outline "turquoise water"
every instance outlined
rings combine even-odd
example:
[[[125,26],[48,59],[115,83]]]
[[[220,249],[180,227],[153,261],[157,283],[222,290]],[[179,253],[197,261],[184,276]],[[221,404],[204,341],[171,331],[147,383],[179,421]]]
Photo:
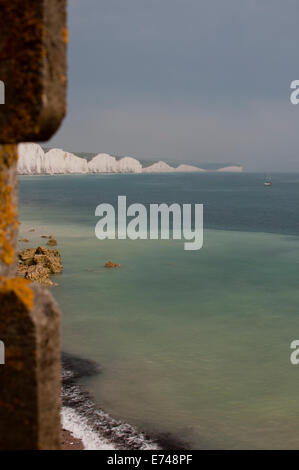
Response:
[[[97,403],[112,415],[154,433],[167,432],[186,441],[194,448],[215,449],[299,448],[299,368],[290,364],[290,342],[299,337],[299,221],[298,214],[299,190],[299,175],[275,175],[273,188],[263,188],[263,175],[252,174],[228,175],[222,174],[182,175],[99,175],[20,178],[21,220],[21,235],[30,238],[30,246],[44,243],[39,236],[52,233],[58,240],[63,257],[64,273],[56,278],[60,285],[53,290],[63,312],[63,341],[65,350],[98,361],[103,373],[85,382]],[[182,241],[99,241],[94,237],[95,207],[102,202],[116,202],[118,194],[127,195],[129,202],[204,203],[204,248],[197,252],[184,251]],[[102,267],[108,259],[121,264],[121,269],[109,270]],[[28,233],[29,228],[35,228],[36,232]]]

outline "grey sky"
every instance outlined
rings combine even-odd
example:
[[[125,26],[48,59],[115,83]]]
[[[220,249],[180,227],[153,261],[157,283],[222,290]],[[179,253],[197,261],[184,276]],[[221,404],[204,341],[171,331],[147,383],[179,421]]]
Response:
[[[120,155],[131,155],[141,159],[159,159],[184,162],[235,162],[243,164],[248,171],[299,170],[299,106],[290,105],[290,82],[299,78],[298,46],[299,42],[299,0],[71,0],[69,4],[70,43],[69,48],[69,105],[68,116],[61,129],[50,143],[70,151],[105,152]]]

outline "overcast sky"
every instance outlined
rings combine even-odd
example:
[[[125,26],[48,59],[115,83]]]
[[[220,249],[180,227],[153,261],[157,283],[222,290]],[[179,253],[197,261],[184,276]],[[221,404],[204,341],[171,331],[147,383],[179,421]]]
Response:
[[[130,155],[142,159],[159,159],[182,162],[234,162],[243,164],[248,171],[299,170],[299,105],[295,106],[290,103],[290,82],[299,78],[299,0],[70,0],[69,5],[70,42],[69,47],[69,96],[68,115],[60,130],[50,142],[50,146],[58,146],[70,151],[105,152],[120,155]]]

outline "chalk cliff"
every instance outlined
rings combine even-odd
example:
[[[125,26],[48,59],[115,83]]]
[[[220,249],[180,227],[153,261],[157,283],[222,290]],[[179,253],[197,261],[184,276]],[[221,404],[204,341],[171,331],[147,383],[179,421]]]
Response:
[[[180,164],[175,170],[175,171],[180,172],[204,172],[208,170],[206,170],[192,165],[184,164]]]
[[[142,166],[139,161],[131,157],[124,157],[118,160],[114,157],[108,154],[97,154],[88,164],[88,169],[90,173],[141,173],[142,169]]]
[[[166,163],[162,161],[160,161],[142,169],[143,173],[157,173],[170,172],[174,172],[176,171],[174,167],[172,167]]]
[[[43,150],[38,144],[20,144],[19,147],[18,174],[56,174],[79,173],[88,173],[88,168],[87,161],[72,154],[59,149],[53,149],[46,153]]]
[[[45,153],[40,145],[33,143],[19,144],[19,150],[18,173],[23,175],[56,174],[76,174],[99,173],[159,173],[182,172],[204,172],[208,170],[192,165],[184,164],[174,167],[162,161],[157,162],[145,167],[136,159],[128,156],[117,159],[117,158],[109,154],[101,153],[93,157],[90,161],[60,149],[52,149]],[[243,172],[242,166],[234,165],[226,166],[213,171],[224,172]]]
[[[221,168],[220,168],[215,171],[222,172],[243,172],[243,167],[240,165],[231,165],[233,166],[228,166]]]

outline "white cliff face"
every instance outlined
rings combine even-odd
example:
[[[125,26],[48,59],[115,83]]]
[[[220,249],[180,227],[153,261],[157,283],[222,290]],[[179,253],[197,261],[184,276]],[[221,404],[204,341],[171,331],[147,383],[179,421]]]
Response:
[[[186,164],[182,164],[175,168],[162,161],[158,161],[160,162],[155,163],[148,167],[142,169],[143,173],[153,173],[172,172],[203,172],[207,171],[203,169],[195,166]]]
[[[118,171],[116,171],[117,165],[116,158],[108,154],[99,154],[94,157],[93,157],[91,161],[88,162],[88,168],[90,173],[114,173]]]
[[[118,164],[118,168],[120,173],[141,173],[142,171],[142,166],[140,162],[136,159],[131,157],[123,157],[117,162]]]
[[[157,162],[143,169],[141,164],[137,159],[130,157],[124,157],[118,160],[115,157],[108,154],[98,154],[89,162],[85,159],[59,149],[53,149],[45,153],[39,144],[32,143],[19,144],[19,150],[18,173],[26,175],[51,174],[75,174],[98,173],[155,173],[178,172],[201,172],[208,171],[192,165],[182,164],[175,168],[162,161]],[[234,165],[221,168],[215,171],[222,172],[243,172],[243,166]]]
[[[97,154],[88,164],[88,168],[90,173],[141,173],[142,169],[142,166],[139,161],[131,157],[124,157],[119,160],[112,156],[107,154]]]
[[[218,172],[235,172],[240,173],[238,172],[243,172],[243,167],[239,165],[232,165],[234,166],[229,166],[221,168],[216,170]]]
[[[80,158],[72,154],[59,149],[52,149],[45,154],[45,158],[44,173],[49,174],[71,174],[84,173],[88,173],[88,169],[87,160],[83,158]]]
[[[175,170],[175,171],[180,172],[205,172],[206,170],[192,165],[184,164],[180,164]]]
[[[166,163],[162,161],[160,161],[158,162],[153,164],[148,167],[142,169],[143,173],[155,173],[172,172],[176,171],[174,167],[172,167]]]
[[[18,147],[19,158],[18,161],[18,174],[39,174],[43,173],[44,163],[44,158],[45,154],[41,147],[37,144],[20,144]]]
[[[19,147],[18,174],[55,174],[80,173],[87,173],[88,171],[87,161],[72,154],[59,149],[53,149],[46,153],[43,150],[38,144],[20,144]]]

